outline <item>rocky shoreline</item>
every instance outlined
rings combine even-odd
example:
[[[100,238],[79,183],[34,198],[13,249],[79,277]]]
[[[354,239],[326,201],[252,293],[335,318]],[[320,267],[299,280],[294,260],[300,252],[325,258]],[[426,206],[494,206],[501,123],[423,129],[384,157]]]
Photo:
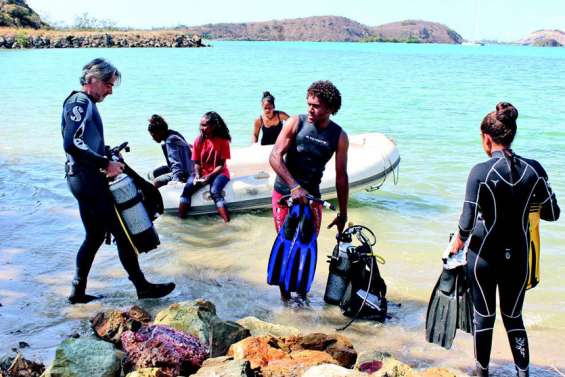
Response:
[[[177,31],[167,31],[153,32],[141,31],[115,32],[55,31],[43,31],[20,29],[10,29],[6,31],[0,30],[0,49],[33,49],[56,48],[183,48],[206,47],[199,35],[195,34]]]
[[[90,320],[93,333],[67,338],[57,348],[54,361],[46,370],[43,365],[26,360],[20,354],[0,360],[0,377],[24,376],[29,377],[75,377],[79,376],[100,377],[171,377],[176,376],[219,377],[323,377],[342,376],[359,377],[364,376],[387,377],[455,377],[464,375],[456,371],[440,368],[417,370],[397,360],[389,353],[379,350],[369,350],[358,353],[349,339],[341,334],[325,334],[321,333],[303,334],[299,329],[265,322],[253,317],[247,317],[236,322],[222,320],[216,314],[215,305],[209,301],[200,299],[173,304],[156,314],[154,318],[142,309],[135,306],[126,311],[111,310],[99,313]]]

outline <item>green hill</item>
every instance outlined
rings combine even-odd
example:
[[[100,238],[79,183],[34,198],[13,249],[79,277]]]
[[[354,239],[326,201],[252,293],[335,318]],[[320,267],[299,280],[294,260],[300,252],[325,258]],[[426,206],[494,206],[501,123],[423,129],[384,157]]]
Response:
[[[34,28],[35,29],[47,28],[50,26],[41,20],[40,16],[28,6],[24,0],[0,0],[0,27]]]

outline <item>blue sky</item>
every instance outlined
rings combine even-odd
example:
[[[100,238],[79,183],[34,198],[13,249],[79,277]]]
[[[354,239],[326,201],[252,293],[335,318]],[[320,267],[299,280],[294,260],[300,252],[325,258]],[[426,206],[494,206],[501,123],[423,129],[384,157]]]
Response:
[[[560,29],[565,31],[565,0],[388,0],[217,0],[196,1],[192,0],[102,0],[89,1],[79,0],[28,0],[29,5],[50,21],[62,22],[66,24],[73,24],[75,17],[85,12],[94,17],[115,21],[120,26],[143,28],[183,25],[198,25],[206,23],[264,21],[275,19],[303,17],[321,15],[333,15],[344,16],[370,26],[408,19],[421,19],[444,23],[458,32],[466,39],[496,39],[504,41],[510,41],[519,39],[538,29]]]

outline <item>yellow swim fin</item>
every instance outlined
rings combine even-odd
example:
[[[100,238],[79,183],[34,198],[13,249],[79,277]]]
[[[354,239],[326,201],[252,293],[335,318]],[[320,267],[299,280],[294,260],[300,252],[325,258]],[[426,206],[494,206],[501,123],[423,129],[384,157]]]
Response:
[[[528,261],[529,263],[529,274],[526,289],[530,289],[538,285],[540,281],[540,235],[539,231],[540,221],[540,213],[539,209],[532,206],[529,215],[529,224],[530,240]]]

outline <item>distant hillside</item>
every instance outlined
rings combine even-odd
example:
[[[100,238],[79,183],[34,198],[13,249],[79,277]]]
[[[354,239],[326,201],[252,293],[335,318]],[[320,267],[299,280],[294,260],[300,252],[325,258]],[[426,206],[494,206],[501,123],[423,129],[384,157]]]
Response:
[[[223,40],[296,41],[358,41],[371,35],[370,28],[348,18],[333,16],[312,17],[269,21],[265,22],[233,23],[207,24],[201,26],[189,27],[190,32],[198,34],[207,39]]]
[[[435,43],[444,43],[459,44],[464,40],[459,34],[442,24],[423,21],[410,20],[388,24],[376,27],[370,27],[344,17],[330,16],[313,17],[281,20],[274,20],[265,22],[233,23],[210,24],[186,28],[192,33],[201,34],[203,38],[219,40],[256,40],[291,41],[361,41]]]
[[[565,32],[558,30],[539,30],[532,33],[527,37],[517,42],[520,44],[525,45],[557,47],[565,46]]]
[[[40,16],[28,6],[24,0],[0,0],[0,27],[18,27],[38,29],[49,27],[49,25],[41,20]]]
[[[386,24],[372,28],[372,34],[371,41],[395,41],[421,43],[436,43],[459,44],[463,43],[463,39],[458,33],[444,25],[437,23],[419,20],[406,20],[402,21]]]
[[[370,27],[344,17],[334,16],[316,16],[316,17],[276,20],[261,22],[211,24],[189,27],[182,26],[176,29],[183,29],[183,34],[197,34],[206,39],[219,40],[289,41],[337,41],[350,42],[367,41],[428,43],[460,43],[464,41],[458,33],[441,24],[424,21],[408,20],[375,27]],[[22,0],[0,0],[0,27],[25,28],[41,29],[50,27]]]

